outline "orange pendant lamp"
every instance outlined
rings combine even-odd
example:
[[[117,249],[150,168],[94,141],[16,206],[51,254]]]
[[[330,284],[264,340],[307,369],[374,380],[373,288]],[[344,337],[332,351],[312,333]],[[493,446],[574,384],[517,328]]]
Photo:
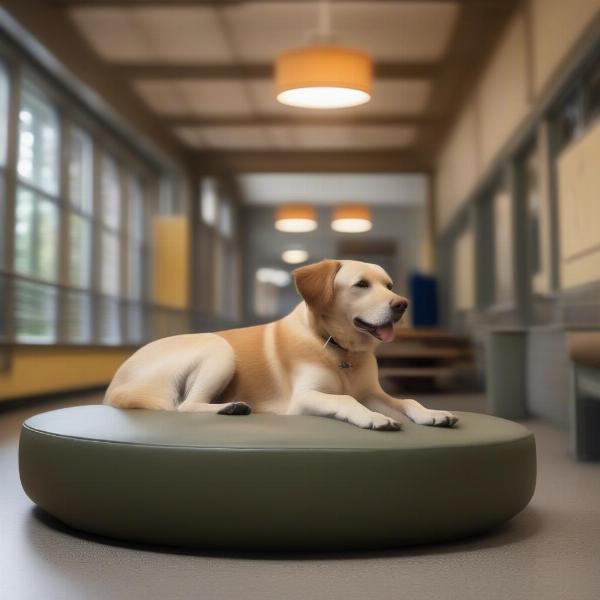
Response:
[[[312,206],[301,204],[282,205],[275,213],[275,228],[280,231],[291,233],[300,233],[309,232],[315,230],[318,225],[316,211]]]
[[[345,233],[359,233],[369,231],[372,227],[371,213],[368,207],[358,204],[346,204],[337,206],[333,212],[331,226],[334,231]]]
[[[373,75],[372,59],[365,53],[359,50],[334,45],[330,24],[330,6],[328,0],[320,0],[319,31],[314,45],[284,52],[276,61],[275,70],[276,97],[279,102],[290,106],[315,109],[332,109],[356,106],[370,101]]]

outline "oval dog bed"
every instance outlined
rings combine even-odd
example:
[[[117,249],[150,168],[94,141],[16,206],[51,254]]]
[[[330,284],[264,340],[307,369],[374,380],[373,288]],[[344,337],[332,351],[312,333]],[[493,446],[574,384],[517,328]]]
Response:
[[[405,424],[400,432],[372,432],[327,418],[265,415],[231,416],[119,409],[98,405],[52,411],[29,418],[22,427],[19,461],[21,480],[27,495],[45,511],[73,528],[127,541],[204,548],[249,549],[315,549],[379,547],[441,541],[485,531],[512,517],[527,505],[535,488],[536,460],[534,436],[520,424],[480,414],[455,413],[461,418],[456,428],[446,429]]]

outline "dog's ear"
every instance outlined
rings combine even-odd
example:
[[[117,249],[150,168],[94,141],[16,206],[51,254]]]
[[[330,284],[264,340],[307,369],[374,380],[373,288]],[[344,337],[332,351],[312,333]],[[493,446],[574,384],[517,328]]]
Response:
[[[334,291],[334,279],[341,266],[340,261],[327,259],[320,262],[296,269],[293,274],[297,290],[311,310],[319,312],[326,308],[333,301]]]

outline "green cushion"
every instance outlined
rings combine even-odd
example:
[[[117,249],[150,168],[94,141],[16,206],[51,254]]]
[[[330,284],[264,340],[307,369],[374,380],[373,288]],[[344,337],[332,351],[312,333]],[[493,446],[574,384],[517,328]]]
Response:
[[[525,508],[533,493],[537,474],[534,436],[520,424],[480,414],[457,413],[461,422],[453,430],[405,424],[401,432],[366,431],[328,418],[266,415],[230,416],[118,409],[106,406],[84,406],[43,413],[27,420],[22,428],[19,460],[22,485],[32,501],[59,520],[79,530],[130,541],[181,546],[239,549],[262,548],[310,549],[379,547],[447,540],[491,529]]]

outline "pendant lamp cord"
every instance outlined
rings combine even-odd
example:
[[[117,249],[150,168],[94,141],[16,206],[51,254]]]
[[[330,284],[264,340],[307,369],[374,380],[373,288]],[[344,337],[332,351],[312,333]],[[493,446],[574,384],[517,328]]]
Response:
[[[329,0],[319,0],[319,9],[318,30],[318,34],[319,38],[326,40],[331,39],[332,35],[331,26],[331,6]]]

